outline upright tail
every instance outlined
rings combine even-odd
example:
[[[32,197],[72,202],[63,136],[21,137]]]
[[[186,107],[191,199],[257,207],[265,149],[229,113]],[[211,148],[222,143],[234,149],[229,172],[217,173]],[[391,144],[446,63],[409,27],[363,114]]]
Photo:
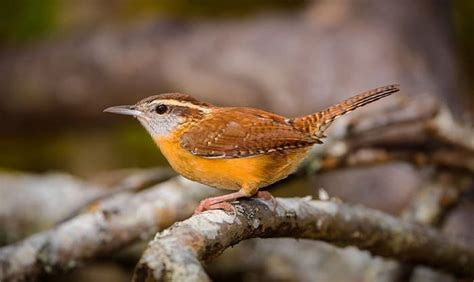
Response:
[[[399,91],[399,85],[395,84],[377,88],[352,97],[338,104],[332,106],[322,111],[317,112],[313,114],[301,117],[295,118],[292,121],[295,126],[310,135],[310,138],[319,139],[324,138],[324,132],[336,118],[349,112],[357,108],[361,107]]]

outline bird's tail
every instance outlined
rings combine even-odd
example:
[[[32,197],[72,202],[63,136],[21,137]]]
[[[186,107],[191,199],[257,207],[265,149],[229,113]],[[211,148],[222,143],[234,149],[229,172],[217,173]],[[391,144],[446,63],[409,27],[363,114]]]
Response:
[[[304,132],[307,132],[311,138],[318,139],[325,138],[324,133],[334,120],[340,116],[352,111],[357,108],[361,107],[399,91],[399,85],[395,84],[377,88],[360,94],[350,98],[342,102],[332,106],[322,111],[317,112],[313,114],[301,117],[294,118],[292,122],[295,126]]]

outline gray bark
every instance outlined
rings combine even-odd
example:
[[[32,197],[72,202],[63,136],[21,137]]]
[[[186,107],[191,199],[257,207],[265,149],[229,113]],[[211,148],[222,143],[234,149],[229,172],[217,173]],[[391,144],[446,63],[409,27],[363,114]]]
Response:
[[[134,281],[181,281],[185,278],[194,281],[208,281],[209,279],[200,262],[212,259],[229,247],[245,239],[260,237],[266,238],[275,237],[288,237],[321,240],[340,246],[353,246],[369,251],[373,254],[415,264],[422,264],[444,270],[462,277],[474,277],[474,249],[468,244],[457,239],[447,237],[429,227],[402,221],[377,211],[357,206],[351,206],[330,201],[312,201],[308,198],[302,199],[278,198],[276,209],[269,203],[258,200],[241,201],[234,205],[238,213],[234,215],[221,211],[211,211],[199,214],[179,223],[156,235],[149,245],[136,268]]]

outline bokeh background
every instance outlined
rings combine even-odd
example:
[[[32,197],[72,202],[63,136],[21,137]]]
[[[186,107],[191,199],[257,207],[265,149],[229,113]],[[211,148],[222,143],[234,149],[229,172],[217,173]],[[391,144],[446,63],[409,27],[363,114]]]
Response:
[[[436,96],[448,105],[459,120],[472,123],[474,104],[474,2],[467,0],[378,1],[374,0],[264,1],[105,0],[6,0],[0,2],[0,169],[4,175],[12,172],[45,173],[58,170],[90,180],[104,171],[135,167],[168,166],[143,128],[134,119],[106,114],[101,111],[108,106],[133,103],[147,96],[167,92],[182,92],[218,105],[252,106],[290,116],[311,113],[357,93],[386,84],[400,83],[403,95],[410,97],[428,95]],[[282,189],[278,195],[314,194],[320,186],[344,200],[360,203],[396,214],[404,207],[419,183],[419,172],[406,164],[392,164],[377,168],[348,170],[325,174],[311,181],[314,190]],[[92,265],[89,272],[79,272],[76,278],[85,279],[96,270],[99,279],[103,268]],[[127,278],[128,272],[114,267],[115,279]],[[473,214],[474,208],[467,202],[463,214]],[[235,281],[256,278],[236,273]],[[347,273],[359,273],[363,267],[359,265]],[[214,277],[229,278],[215,270]],[[284,264],[277,255],[275,265]],[[317,266],[326,261],[313,261]],[[371,111],[372,105],[361,111]]]
[[[216,104],[253,106],[288,115],[309,113],[361,91],[384,84],[400,82],[406,95],[432,94],[441,96],[459,111],[473,106],[468,85],[473,72],[474,25],[471,19],[474,4],[470,1],[418,1],[407,5],[393,1],[233,1],[229,3],[219,1],[87,0],[83,1],[51,0],[7,0],[0,3],[0,115],[0,167],[32,171],[65,170],[85,176],[98,170],[128,166],[147,166],[165,163],[135,121],[103,114],[102,109],[111,105],[134,102],[149,95],[172,91],[184,92]]]

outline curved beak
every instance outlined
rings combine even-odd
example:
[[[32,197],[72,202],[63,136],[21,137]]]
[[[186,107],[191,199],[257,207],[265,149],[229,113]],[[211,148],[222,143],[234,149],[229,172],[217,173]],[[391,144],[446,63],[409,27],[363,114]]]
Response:
[[[118,114],[135,116],[139,116],[143,115],[143,112],[140,111],[135,108],[135,106],[131,105],[125,105],[121,106],[115,106],[107,108],[103,111],[105,112]]]

